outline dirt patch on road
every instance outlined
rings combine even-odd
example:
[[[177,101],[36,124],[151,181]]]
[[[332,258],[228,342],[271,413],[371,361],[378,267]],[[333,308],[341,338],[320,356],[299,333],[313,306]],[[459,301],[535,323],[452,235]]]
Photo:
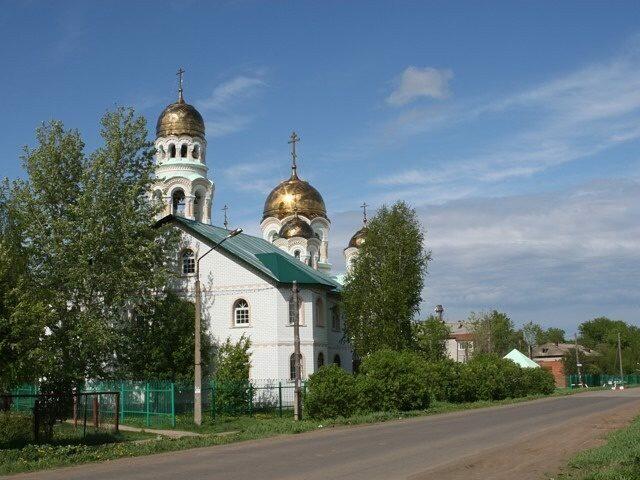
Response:
[[[625,427],[640,413],[639,404],[633,403],[605,413],[587,416],[578,421],[564,422],[555,426],[525,437],[521,441],[504,446],[483,450],[476,454],[460,458],[448,463],[409,477],[410,480],[477,480],[514,480],[538,480],[551,477],[563,467],[569,458],[580,451],[601,445],[605,440],[606,434],[611,431]]]

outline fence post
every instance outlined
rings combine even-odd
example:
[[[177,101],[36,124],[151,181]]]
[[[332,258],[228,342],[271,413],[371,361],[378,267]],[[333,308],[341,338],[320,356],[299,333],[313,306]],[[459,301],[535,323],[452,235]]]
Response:
[[[120,381],[120,394],[119,411],[120,423],[124,423],[124,413],[125,393],[125,389],[124,382]]]
[[[175,410],[175,383],[171,381],[171,412],[172,426],[174,429],[176,425]]]
[[[150,422],[149,401],[149,382],[145,382],[145,406],[146,426],[150,426]]]
[[[120,413],[119,415],[120,409],[120,392],[116,393],[115,408],[115,432],[118,433],[119,431],[119,421]]]
[[[216,415],[216,382],[217,381],[214,380],[210,381],[211,393],[211,411],[212,419],[215,419]]]
[[[279,400],[278,405],[279,415],[281,418],[283,413],[282,398],[282,382],[279,382],[278,389]]]

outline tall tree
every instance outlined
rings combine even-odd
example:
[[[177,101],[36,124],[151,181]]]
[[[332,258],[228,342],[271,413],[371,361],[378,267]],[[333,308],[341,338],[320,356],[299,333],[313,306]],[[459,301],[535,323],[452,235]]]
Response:
[[[447,358],[446,342],[450,335],[450,331],[449,327],[435,316],[431,315],[425,320],[421,322],[416,322],[413,326],[414,348],[425,360],[434,362]]]
[[[469,318],[470,329],[473,336],[473,346],[474,354],[479,353],[483,353],[496,354],[502,356],[514,348],[519,348],[518,342],[519,337],[510,318],[504,313],[494,310],[491,312],[478,314],[473,312]]]
[[[384,349],[401,350],[412,346],[412,321],[418,311],[430,254],[424,250],[424,233],[415,211],[404,202],[398,202],[390,207],[383,206],[369,222],[364,242],[346,280],[343,292],[343,309],[346,319],[345,333],[356,353],[361,358],[373,352]]]
[[[135,116],[131,109],[119,108],[105,114],[101,121],[103,145],[88,158],[84,152],[84,145],[77,131],[65,129],[61,122],[54,121],[39,128],[36,133],[37,145],[32,149],[26,148],[23,160],[28,179],[16,194],[16,211],[21,227],[22,242],[26,251],[28,278],[17,293],[16,314],[25,321],[42,320],[46,333],[40,343],[44,353],[42,376],[58,390],[78,385],[87,377],[109,375],[118,359],[117,347],[134,312],[145,312],[153,307],[155,297],[161,294],[169,273],[166,255],[176,244],[175,234],[165,229],[153,229],[153,222],[156,206],[149,202],[147,194],[153,172],[152,152],[143,118]]]

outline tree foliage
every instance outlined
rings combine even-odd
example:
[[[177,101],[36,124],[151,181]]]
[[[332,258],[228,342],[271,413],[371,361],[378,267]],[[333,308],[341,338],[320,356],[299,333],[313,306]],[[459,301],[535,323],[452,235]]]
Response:
[[[14,209],[26,272],[14,290],[11,335],[16,335],[17,325],[35,324],[39,336],[40,362],[37,374],[45,379],[42,389],[68,390],[86,378],[108,376],[120,360],[121,334],[134,315],[151,313],[173,267],[166,260],[168,252],[175,248],[177,235],[167,229],[153,229],[153,221],[157,206],[149,202],[147,194],[153,174],[152,149],[149,143],[144,118],[135,116],[131,109],[119,108],[105,114],[101,122],[102,145],[90,155],[85,154],[83,142],[78,131],[65,129],[61,122],[53,121],[36,129],[36,147],[25,149],[22,162],[29,178],[12,192]]]
[[[414,349],[426,360],[432,362],[445,359],[447,356],[446,342],[450,335],[450,331],[449,327],[435,316],[431,315],[424,322],[416,322],[413,326]]]
[[[389,207],[383,206],[369,222],[364,242],[346,280],[343,292],[343,309],[346,319],[346,335],[358,356],[362,358],[371,353],[383,349],[401,350],[412,347],[412,321],[418,311],[430,254],[423,249],[424,234],[415,211],[402,201]]]
[[[470,329],[473,337],[473,345],[474,355],[481,354],[495,354],[501,356],[505,355],[514,348],[520,347],[519,343],[520,335],[516,331],[510,318],[504,313],[494,310],[488,313],[472,313],[469,318]]]
[[[195,308],[193,303],[180,297],[175,293],[169,292],[163,297],[158,298],[148,313],[136,315],[121,330],[121,339],[134,338],[136,342],[122,341],[120,358],[115,375],[120,378],[126,378],[135,380],[146,379],[163,379],[175,381],[193,381],[194,363],[194,324]],[[201,326],[201,348],[202,370],[206,378],[211,370],[213,361],[213,345],[203,322]]]

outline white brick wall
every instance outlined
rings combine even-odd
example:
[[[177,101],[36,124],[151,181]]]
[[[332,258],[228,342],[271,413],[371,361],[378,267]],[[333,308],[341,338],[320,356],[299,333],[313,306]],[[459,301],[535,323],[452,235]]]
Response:
[[[200,272],[203,306],[203,319],[216,342],[223,342],[228,338],[235,342],[244,334],[251,339],[252,364],[250,375],[252,379],[288,379],[290,360],[293,350],[293,327],[289,325],[289,300],[291,293],[290,287],[278,286],[274,281],[221,250],[212,252],[201,261]],[[340,355],[342,367],[348,371],[352,370],[352,356],[349,346],[342,341],[342,333],[332,330],[330,309],[338,300],[321,288],[309,288],[300,285],[302,308],[300,335],[303,360],[303,378],[317,370],[318,353],[323,351],[325,364],[332,362],[335,354]],[[233,305],[240,297],[248,302],[250,311],[250,322],[248,326],[235,326],[233,320]],[[209,246],[185,233],[185,242],[199,257],[209,250]],[[194,275],[179,280],[179,287],[190,300],[194,298]],[[314,304],[318,297],[322,299],[324,310],[324,327],[316,325]]]

